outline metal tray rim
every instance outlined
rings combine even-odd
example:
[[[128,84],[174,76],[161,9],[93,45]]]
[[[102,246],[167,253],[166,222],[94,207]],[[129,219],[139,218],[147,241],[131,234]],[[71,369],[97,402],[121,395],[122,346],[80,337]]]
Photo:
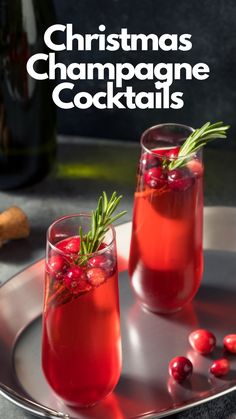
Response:
[[[184,405],[179,406],[160,412],[153,411],[137,416],[133,416],[133,419],[141,418],[154,419],[165,417],[169,415],[184,411],[197,406],[208,402],[236,390],[236,383],[230,387],[225,389],[218,392],[212,389],[212,394],[200,400],[189,402]],[[0,394],[13,403],[27,410],[27,407],[24,402],[28,402],[34,404],[34,400],[28,399],[20,394],[18,395],[22,400],[22,404],[18,403],[13,393],[12,394],[7,390],[2,387],[0,382]],[[209,216],[211,213],[216,214],[226,210],[229,214],[233,216],[236,222],[236,207],[206,207],[205,210],[205,217]],[[37,261],[31,264],[26,268],[21,270],[15,275],[14,275],[2,284],[0,286],[0,293],[3,288],[15,279],[29,269],[33,269],[45,260],[42,258]],[[131,222],[127,222],[116,226],[117,236],[123,231],[131,226]],[[15,337],[15,342],[17,341],[22,332],[30,324],[25,324],[25,327],[18,331],[17,335]],[[30,410],[31,413],[42,416],[47,417],[51,417],[49,416],[42,415],[39,408],[38,411],[35,407],[35,410]],[[127,249],[124,249],[121,251],[123,258],[125,253],[127,253]],[[33,322],[37,317],[30,320]],[[61,415],[56,417],[62,417]],[[232,250],[235,251],[234,247]],[[119,243],[118,248],[119,250]]]

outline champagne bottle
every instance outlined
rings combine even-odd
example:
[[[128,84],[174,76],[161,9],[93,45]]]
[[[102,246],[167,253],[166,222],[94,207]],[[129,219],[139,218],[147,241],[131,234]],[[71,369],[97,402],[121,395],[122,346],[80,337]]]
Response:
[[[53,7],[49,0],[45,1],[21,0],[0,0],[0,189],[12,189],[30,185],[40,180],[49,172],[55,157],[56,141],[55,137],[56,129],[56,117],[54,105],[52,99],[52,86],[50,80],[40,81],[33,80],[27,73],[26,64],[30,56],[38,52],[48,52],[43,39],[44,32],[54,21]],[[46,61],[40,63],[40,72],[48,71]]]

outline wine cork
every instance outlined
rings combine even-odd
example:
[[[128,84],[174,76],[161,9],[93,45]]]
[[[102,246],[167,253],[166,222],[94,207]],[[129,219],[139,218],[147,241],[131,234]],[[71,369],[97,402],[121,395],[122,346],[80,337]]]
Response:
[[[3,242],[7,240],[14,239],[24,238],[28,237],[30,232],[28,219],[25,213],[19,208],[15,206],[12,206],[0,214],[0,242]]]

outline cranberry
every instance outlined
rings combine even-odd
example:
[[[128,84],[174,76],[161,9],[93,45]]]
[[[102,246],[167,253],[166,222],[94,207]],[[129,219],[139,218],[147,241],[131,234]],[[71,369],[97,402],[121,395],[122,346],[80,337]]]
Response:
[[[91,289],[91,285],[87,282],[84,270],[79,266],[74,266],[69,269],[66,274],[64,278],[65,284],[68,289],[74,294],[78,294],[81,292],[89,291]]]
[[[166,158],[168,151],[169,150],[165,148],[161,148],[159,149],[153,149],[152,152],[158,156],[161,156],[162,160],[164,158]]]
[[[199,329],[197,330],[192,332],[189,336],[189,342],[193,349],[202,354],[207,354],[211,353],[214,349],[216,344],[216,339],[214,335],[209,331],[204,329]]]
[[[144,171],[153,167],[157,167],[161,165],[161,160],[159,160],[157,156],[155,156],[152,154],[147,152],[142,155],[139,165],[139,173],[141,173],[142,175],[143,171]]]
[[[167,151],[166,154],[167,158],[171,160],[176,159],[178,156],[180,148],[180,146],[179,146],[172,148]]]
[[[55,279],[60,280],[62,279],[65,273],[69,266],[68,262],[62,257],[64,256],[57,255],[53,255],[55,256],[51,256],[47,264],[47,269],[50,275],[54,277]]]
[[[194,179],[187,174],[185,170],[181,169],[175,169],[171,171],[169,171],[168,176],[168,184],[171,189],[177,191],[185,191],[193,184],[194,180]]]
[[[192,175],[197,178],[202,176],[203,174],[203,166],[201,162],[197,159],[192,159],[187,163],[187,167]]]
[[[144,180],[147,185],[151,188],[156,189],[162,188],[166,183],[166,175],[163,171],[161,167],[155,167],[150,169],[144,173]]]
[[[80,249],[80,237],[78,236],[79,237],[74,237],[69,240],[66,246],[66,251],[68,251],[70,253],[79,253]]]
[[[68,238],[62,241],[57,244],[57,248],[66,253],[78,254],[80,250],[80,238],[79,236],[75,236],[77,237]]]
[[[223,340],[224,347],[228,352],[232,353],[236,353],[236,334],[228,334],[230,335],[226,335]]]
[[[97,250],[102,250],[106,248],[107,246],[107,244],[103,243],[102,242],[99,246],[99,249]]]
[[[221,359],[215,360],[212,364],[210,368],[210,372],[216,377],[222,377],[226,375],[229,371],[230,368],[228,359],[222,358]]]
[[[89,282],[92,286],[96,287],[100,285],[106,280],[107,276],[105,271],[103,270],[105,269],[97,268],[91,268],[87,270],[86,274]]]
[[[180,383],[184,381],[186,379],[191,376],[193,369],[193,367],[191,362],[188,358],[181,356],[179,356],[172,359],[169,364],[169,373],[176,381]]]
[[[115,265],[112,256],[104,255],[97,255],[90,259],[88,263],[88,266],[92,268],[101,268],[105,270],[107,275],[108,276],[109,276],[113,273]]]
[[[89,259],[89,263],[88,261],[90,267],[104,267],[102,266],[106,264],[107,259],[105,255],[99,255],[95,256],[93,258]]]

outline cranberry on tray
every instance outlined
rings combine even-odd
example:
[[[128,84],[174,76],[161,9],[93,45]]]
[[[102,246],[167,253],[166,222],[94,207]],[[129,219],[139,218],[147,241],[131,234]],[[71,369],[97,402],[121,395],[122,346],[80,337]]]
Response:
[[[209,331],[205,329],[200,329],[193,331],[189,336],[189,342],[193,349],[201,354],[205,355],[210,353],[214,350],[216,343],[216,339],[214,335]]]
[[[181,383],[192,375],[193,367],[191,361],[187,358],[183,356],[177,356],[170,361],[169,366],[169,373],[177,382]]]
[[[223,340],[224,347],[227,351],[231,353],[236,354],[236,334],[228,334],[230,335],[226,335]]]
[[[213,362],[210,368],[210,372],[216,377],[222,377],[228,374],[230,368],[229,361],[225,358],[220,358],[222,359],[218,359]]]

